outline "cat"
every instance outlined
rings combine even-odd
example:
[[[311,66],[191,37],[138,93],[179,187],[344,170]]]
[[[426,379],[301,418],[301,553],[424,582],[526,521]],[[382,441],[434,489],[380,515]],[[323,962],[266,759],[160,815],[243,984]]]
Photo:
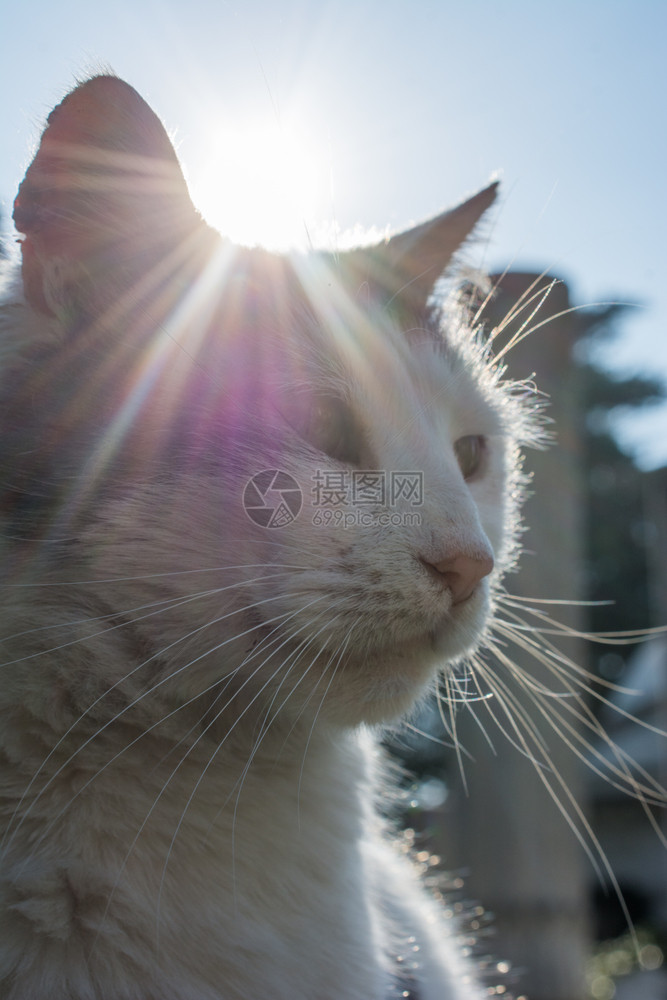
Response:
[[[97,76],[78,85],[52,112],[15,202],[14,219],[21,241],[21,271],[6,269],[0,325],[3,346],[1,467],[4,571],[0,689],[2,821],[0,996],[3,1000],[476,1000],[488,994],[458,939],[458,927],[421,885],[414,863],[382,815],[393,779],[376,737],[377,728],[403,717],[433,685],[485,642],[503,575],[517,558],[522,482],[520,450],[541,437],[529,387],[509,382],[462,311],[437,309],[432,291],[496,197],[495,183],[452,210],[375,245],[346,251],[283,255],[234,246],[208,227],[192,204],[174,149],[161,122],[133,88],[113,76]]]

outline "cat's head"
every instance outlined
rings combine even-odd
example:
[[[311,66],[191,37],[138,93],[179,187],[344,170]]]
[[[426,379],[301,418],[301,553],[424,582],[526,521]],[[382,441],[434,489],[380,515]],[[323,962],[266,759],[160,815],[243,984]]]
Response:
[[[444,320],[429,301],[436,283],[495,196],[495,184],[449,212],[375,246],[343,253],[279,256],[234,246],[209,229],[193,207],[173,148],[159,120],[132,88],[112,77],[97,77],[76,88],[53,112],[15,202],[15,223],[23,237],[24,339],[10,359],[4,397],[9,420],[3,452],[3,505],[18,537],[40,540],[38,570],[49,582],[124,580],[124,589],[89,581],[86,601],[122,613],[145,604],[160,611],[133,617],[132,630],[144,655],[153,657],[150,677],[171,675],[170,690],[184,700],[233,674],[236,687],[293,715],[308,710],[348,723],[386,719],[408,708],[441,664],[457,660],[481,642],[496,586],[515,546],[519,407],[462,317]]]

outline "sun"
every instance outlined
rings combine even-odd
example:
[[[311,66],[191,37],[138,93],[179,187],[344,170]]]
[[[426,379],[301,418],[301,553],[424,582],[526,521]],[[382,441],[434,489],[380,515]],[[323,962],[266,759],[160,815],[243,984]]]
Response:
[[[223,128],[208,136],[205,149],[196,171],[190,171],[190,187],[193,200],[207,221],[225,236],[242,245],[260,245],[272,250],[305,249],[315,241],[315,231],[324,228],[326,218],[332,215],[332,172],[326,156],[294,128],[271,122],[236,129]]]

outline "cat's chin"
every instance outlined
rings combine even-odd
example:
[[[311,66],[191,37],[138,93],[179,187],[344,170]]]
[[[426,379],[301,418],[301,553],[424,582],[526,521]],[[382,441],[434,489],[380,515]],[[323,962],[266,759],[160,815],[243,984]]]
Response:
[[[450,669],[479,646],[489,614],[489,597],[485,587],[480,589],[471,600],[425,634],[388,647],[384,646],[348,665],[343,686],[337,694],[341,695],[340,702],[334,695],[330,709],[336,721],[344,725],[377,724],[392,722],[409,712],[432,685],[439,672]]]
[[[490,616],[491,604],[490,589],[487,581],[483,581],[469,599],[453,607],[445,618],[429,631],[423,642],[438,659],[441,665],[454,661],[471,652],[478,646]]]

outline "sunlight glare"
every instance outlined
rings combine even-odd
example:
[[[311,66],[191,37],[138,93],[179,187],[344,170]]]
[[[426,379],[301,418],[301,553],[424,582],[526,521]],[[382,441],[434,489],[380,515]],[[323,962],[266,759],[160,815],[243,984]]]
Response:
[[[332,214],[331,171],[325,155],[319,154],[292,129],[274,124],[240,130],[222,129],[214,137],[208,136],[206,152],[190,185],[193,199],[206,220],[225,236],[242,245],[260,245],[273,250],[306,249],[313,240],[313,227]]]

